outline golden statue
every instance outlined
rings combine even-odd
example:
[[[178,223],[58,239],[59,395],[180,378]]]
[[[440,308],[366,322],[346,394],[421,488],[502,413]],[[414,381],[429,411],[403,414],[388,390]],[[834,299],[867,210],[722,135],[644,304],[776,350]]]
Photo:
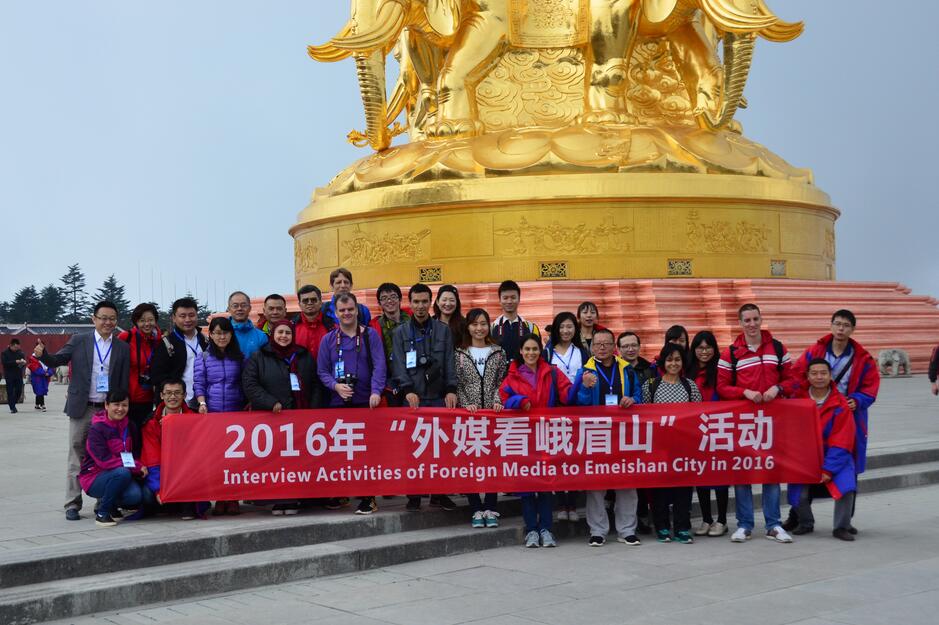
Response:
[[[804,24],[781,21],[761,0],[353,0],[350,19],[328,43],[307,48],[311,58],[331,62],[354,58],[365,114],[365,132],[351,131],[349,141],[376,151],[340,172],[314,199],[292,231],[297,241],[297,279],[319,277],[343,262],[358,263],[372,283],[382,274],[402,282],[498,280],[508,274],[526,279],[644,277],[664,275],[832,278],[833,252],[826,243],[838,212],[813,184],[810,170],[793,167],[763,146],[744,137],[734,114],[745,105],[744,90],[757,37],[780,43],[800,36]],[[595,245],[589,240],[556,241],[574,214],[570,227],[587,233],[616,227],[622,245]],[[639,243],[648,218],[672,229]],[[386,59],[393,54],[400,68],[389,95],[386,88]],[[408,238],[407,253],[368,255]],[[394,136],[407,132],[410,142],[393,146]],[[571,270],[563,276],[545,275],[556,271],[559,263]],[[748,263],[756,257],[769,261],[757,269]],[[660,215],[638,208],[658,205]]]

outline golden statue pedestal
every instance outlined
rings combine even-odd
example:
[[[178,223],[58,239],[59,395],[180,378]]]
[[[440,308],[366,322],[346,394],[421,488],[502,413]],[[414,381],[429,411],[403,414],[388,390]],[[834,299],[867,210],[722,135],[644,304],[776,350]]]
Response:
[[[834,279],[834,222],[839,215],[826,194],[812,185],[810,171],[792,167],[761,146],[733,133],[690,129],[624,128],[617,131],[578,128],[513,130],[450,142],[415,142],[362,159],[337,176],[326,188],[318,189],[293,228],[297,283],[328,284],[328,273],[340,265],[352,269],[358,287],[374,287],[387,280],[400,284],[497,282],[509,278],[519,281],[684,277],[719,278],[793,278],[827,280]]]

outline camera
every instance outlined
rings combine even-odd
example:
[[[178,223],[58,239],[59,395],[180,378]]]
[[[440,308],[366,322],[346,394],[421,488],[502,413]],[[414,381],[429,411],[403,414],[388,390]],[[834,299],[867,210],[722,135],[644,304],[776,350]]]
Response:
[[[420,367],[426,367],[430,364],[431,360],[427,355],[421,354],[417,360],[417,365]]]
[[[357,376],[354,374],[350,374],[348,373],[336,379],[338,383],[349,385],[354,391],[357,380]],[[342,400],[347,403],[350,402],[352,398]]]

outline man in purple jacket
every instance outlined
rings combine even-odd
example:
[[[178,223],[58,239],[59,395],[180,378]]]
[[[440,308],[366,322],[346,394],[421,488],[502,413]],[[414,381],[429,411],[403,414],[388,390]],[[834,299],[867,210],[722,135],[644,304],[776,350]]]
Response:
[[[384,348],[381,338],[375,330],[359,323],[356,297],[351,293],[340,293],[334,300],[339,326],[327,333],[320,343],[317,360],[317,371],[319,378],[330,393],[329,406],[345,408],[374,408],[379,405],[386,381],[386,368]],[[355,514],[370,514],[378,509],[375,497],[362,497]]]

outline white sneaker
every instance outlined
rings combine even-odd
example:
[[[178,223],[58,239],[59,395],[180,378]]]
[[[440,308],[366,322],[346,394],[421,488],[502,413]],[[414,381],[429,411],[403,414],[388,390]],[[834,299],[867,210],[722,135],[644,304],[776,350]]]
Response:
[[[568,513],[568,521],[571,522],[579,522],[580,518],[578,512],[575,510],[569,510]]]
[[[556,520],[559,521],[568,521],[569,519],[568,511],[564,510],[558,510],[556,514]]]
[[[781,543],[792,543],[794,539],[780,526],[778,526],[767,532],[766,538]]]
[[[711,528],[711,524],[702,521],[700,525],[694,530],[694,536],[702,536],[707,535]]]
[[[531,531],[526,534],[525,547],[527,548],[540,548],[540,537],[538,532],[534,530]]]
[[[738,528],[732,535],[730,541],[737,543],[742,543],[746,541],[751,539],[751,531],[744,528]]]

